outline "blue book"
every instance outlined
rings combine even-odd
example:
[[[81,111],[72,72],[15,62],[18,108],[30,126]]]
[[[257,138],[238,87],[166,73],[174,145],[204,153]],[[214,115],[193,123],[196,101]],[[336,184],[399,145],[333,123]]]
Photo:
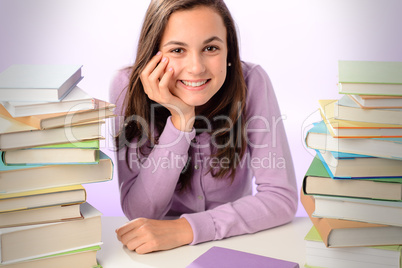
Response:
[[[339,159],[347,159],[364,158],[373,158],[373,156],[357,154],[347,153],[332,151],[331,150],[331,154],[332,154],[334,158]]]
[[[327,151],[335,151],[345,153],[349,153],[365,155],[376,157],[402,160],[402,138],[336,138],[332,137],[327,128],[323,120],[314,124],[312,128],[307,133],[305,141],[308,148]]]

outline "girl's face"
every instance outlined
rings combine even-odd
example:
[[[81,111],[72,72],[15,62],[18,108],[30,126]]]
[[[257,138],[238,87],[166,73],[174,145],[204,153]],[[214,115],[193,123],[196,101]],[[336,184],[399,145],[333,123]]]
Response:
[[[168,68],[173,66],[174,74],[169,84],[169,88],[172,94],[178,97],[187,104],[193,106],[200,106],[208,102],[216,92],[220,89],[224,82],[226,77],[227,59],[227,53],[226,28],[220,15],[210,8],[206,7],[198,7],[190,10],[176,11],[170,16],[161,40],[160,50],[169,60]]]

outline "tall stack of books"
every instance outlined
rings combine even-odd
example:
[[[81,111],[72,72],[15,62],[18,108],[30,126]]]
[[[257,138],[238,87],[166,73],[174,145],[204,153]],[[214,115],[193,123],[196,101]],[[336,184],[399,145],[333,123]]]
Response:
[[[114,105],[91,97],[77,85],[82,79],[82,65],[13,65],[0,74],[0,234],[0,267],[14,268],[79,267],[99,267],[96,256],[101,244],[101,212],[86,202],[86,192],[82,184],[112,180],[113,164],[110,158],[100,150],[101,128],[107,118],[112,117]]]
[[[339,93],[344,95],[338,100],[319,100],[322,121],[318,122],[306,133],[306,147],[316,150],[316,154],[304,178],[301,194],[301,201],[313,224],[312,228],[306,237],[306,267],[402,267],[402,114],[402,62],[346,61],[339,61]]]

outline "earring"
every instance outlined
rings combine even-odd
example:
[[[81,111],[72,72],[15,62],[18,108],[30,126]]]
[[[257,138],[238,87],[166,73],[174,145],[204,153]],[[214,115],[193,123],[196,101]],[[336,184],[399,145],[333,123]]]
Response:
[[[229,67],[232,65],[229,61],[228,66]]]

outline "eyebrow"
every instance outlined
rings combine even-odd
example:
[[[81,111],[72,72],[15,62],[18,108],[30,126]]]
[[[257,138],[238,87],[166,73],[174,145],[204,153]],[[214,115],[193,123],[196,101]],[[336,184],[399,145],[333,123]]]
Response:
[[[173,41],[170,41],[164,44],[163,47],[170,45],[187,46],[187,44],[183,42],[177,41],[171,40]],[[223,43],[225,42],[220,38],[216,36],[212,36],[214,37],[211,37],[207,39],[203,42],[203,44],[207,44],[213,41],[217,41]]]

